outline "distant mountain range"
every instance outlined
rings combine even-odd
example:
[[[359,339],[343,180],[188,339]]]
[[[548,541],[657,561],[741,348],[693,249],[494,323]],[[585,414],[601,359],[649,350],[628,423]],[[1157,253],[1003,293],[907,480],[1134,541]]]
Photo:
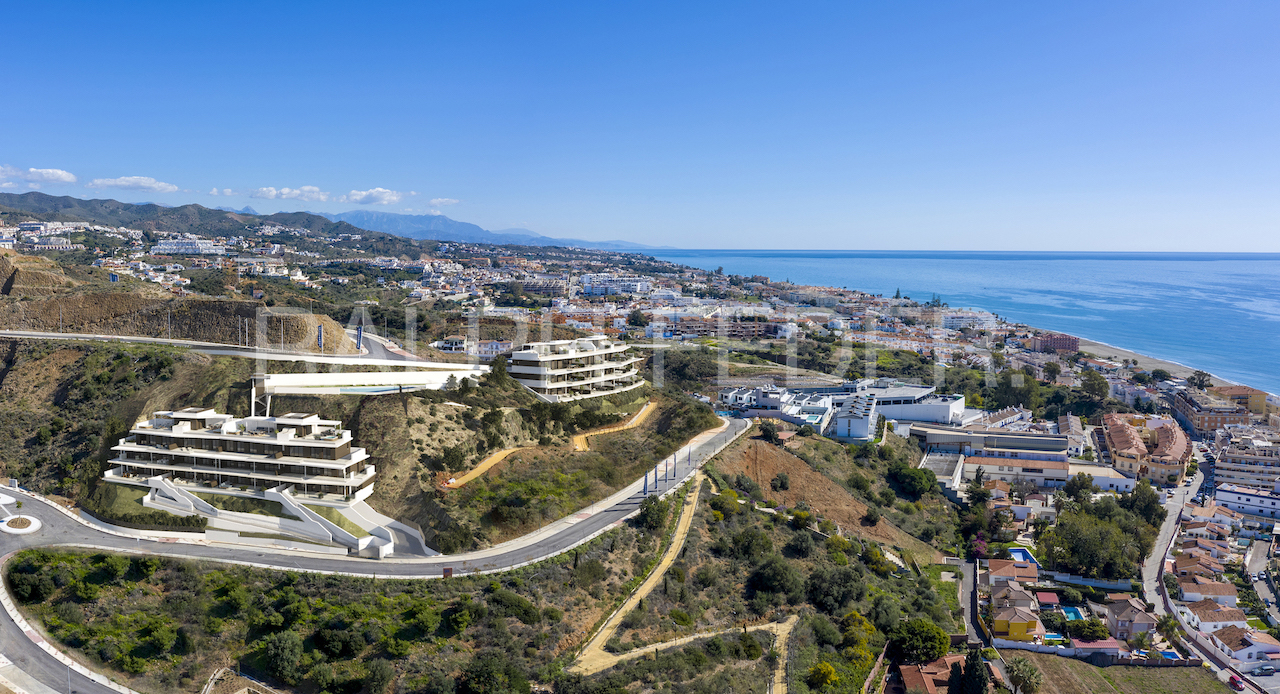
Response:
[[[455,220],[442,215],[412,215],[362,210],[357,210],[338,214],[316,213],[332,221],[344,221],[360,228],[419,239],[509,245],[544,246],[571,246],[607,250],[624,250],[651,249],[657,247],[623,241],[592,241],[547,237],[526,229],[517,228],[491,231],[474,224]]]
[[[347,223],[304,212],[261,215],[222,209],[211,209],[195,204],[170,207],[151,203],[135,204],[106,199],[85,200],[68,196],[51,196],[37,191],[20,194],[0,193],[0,208],[29,214],[45,221],[82,221],[109,226],[122,226],[144,230],[200,233],[222,236],[243,235],[246,226],[269,222],[283,226],[303,228],[328,236],[345,233],[359,234],[365,231]]]
[[[242,235],[246,225],[270,223],[288,227],[304,228],[329,236],[345,233],[371,232],[403,238],[507,245],[546,246],[572,246],[605,250],[638,250],[656,247],[621,241],[600,242],[546,237],[526,229],[485,230],[477,225],[454,220],[442,215],[411,215],[359,210],[336,214],[301,212],[261,215],[248,206],[238,210],[225,207],[209,208],[196,204],[173,207],[150,203],[136,204],[107,199],[81,199],[68,196],[51,196],[37,191],[22,194],[0,193],[0,209],[30,214],[44,221],[83,221],[110,226],[122,226],[146,230],[200,233],[222,236]]]

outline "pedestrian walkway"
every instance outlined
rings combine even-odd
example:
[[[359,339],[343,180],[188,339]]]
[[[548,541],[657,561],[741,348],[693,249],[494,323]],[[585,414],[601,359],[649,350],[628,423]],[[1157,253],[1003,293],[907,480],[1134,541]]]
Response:
[[[642,424],[656,408],[656,403],[651,399],[629,422],[575,435],[572,440],[574,452],[584,452],[589,450],[588,437],[618,432],[636,427]]]
[[[470,471],[460,477],[451,479],[440,486],[450,489],[458,489],[474,479],[480,476],[512,454],[522,450],[533,448],[529,446],[524,446],[504,449],[488,456]]]
[[[585,674],[594,674],[612,665],[599,665],[607,662],[613,657],[602,648],[614,635],[625,617],[660,584],[684,545],[694,516],[704,475],[700,470],[694,477],[667,551],[645,580],[610,617],[582,651],[571,670]]]
[[[623,654],[611,655],[597,662],[601,667],[590,671],[571,669],[571,672],[577,672],[584,675],[591,675],[608,669],[621,663],[653,653],[683,646],[699,640],[731,633],[742,634],[765,630],[772,632],[777,637],[784,632],[788,635],[798,621],[798,615],[792,615],[783,622],[767,622],[745,626],[735,626],[717,630],[702,632],[660,643],[646,645]],[[783,677],[785,680],[785,655],[782,656],[780,666],[784,671]],[[781,692],[785,694],[786,686],[784,680]],[[778,674],[776,670],[774,677],[777,683]]]

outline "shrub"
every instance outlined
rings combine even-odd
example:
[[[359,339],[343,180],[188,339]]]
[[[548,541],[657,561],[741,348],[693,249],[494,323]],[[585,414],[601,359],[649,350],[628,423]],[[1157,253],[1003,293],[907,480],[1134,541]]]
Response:
[[[494,607],[494,613],[498,616],[510,616],[518,619],[525,624],[532,625],[540,622],[540,612],[530,601],[511,591],[499,588],[490,593],[488,600]]]
[[[880,511],[874,507],[869,507],[863,517],[863,521],[867,524],[873,526],[879,523],[881,516]]]
[[[893,639],[893,646],[900,654],[903,659],[909,662],[928,662],[944,656],[950,648],[950,639],[946,632],[933,622],[926,619],[917,618],[909,621],[898,630]]]
[[[268,671],[271,675],[288,684],[295,684],[301,674],[300,669],[303,642],[300,635],[296,632],[290,630],[274,633],[261,640],[263,656]]]
[[[365,684],[367,689],[370,694],[383,694],[394,677],[394,669],[390,663],[384,659],[376,659],[369,663],[365,680]]]
[[[806,676],[806,683],[813,689],[823,689],[829,687],[833,687],[839,682],[839,678],[834,667],[829,662],[819,662],[810,669]]]
[[[641,503],[636,520],[638,526],[650,532],[656,532],[660,530],[666,525],[668,513],[668,503],[655,495],[646,497]]]
[[[784,491],[789,490],[790,486],[789,477],[785,472],[779,472],[770,482],[771,489],[774,491]]]

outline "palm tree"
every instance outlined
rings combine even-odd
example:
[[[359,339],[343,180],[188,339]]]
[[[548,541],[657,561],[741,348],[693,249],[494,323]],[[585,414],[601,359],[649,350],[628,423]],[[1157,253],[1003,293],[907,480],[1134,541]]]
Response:
[[[1043,675],[1032,662],[1021,656],[1008,659],[1006,667],[1010,682],[1020,694],[1033,694],[1043,683]]]
[[[1129,640],[1130,646],[1136,650],[1142,650],[1149,649],[1153,643],[1153,635],[1151,631],[1144,631],[1132,635]]]
[[[1156,631],[1162,635],[1172,645],[1180,626],[1175,616],[1171,614],[1167,614],[1160,617],[1156,625]]]

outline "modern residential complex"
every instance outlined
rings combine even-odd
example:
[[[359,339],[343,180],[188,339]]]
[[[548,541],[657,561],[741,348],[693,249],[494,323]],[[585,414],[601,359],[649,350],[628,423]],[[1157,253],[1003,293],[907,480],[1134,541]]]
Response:
[[[162,240],[151,248],[151,255],[227,255],[227,247],[212,240],[201,238],[170,238]]]
[[[128,435],[115,446],[114,467],[105,474],[108,482],[136,482],[158,476],[194,485],[206,485],[212,493],[228,488],[261,489],[288,487],[300,494],[332,495],[362,499],[371,494],[376,471],[363,448],[353,448],[351,431],[340,428],[342,422],[322,419],[316,414],[291,413],[280,416],[238,418],[209,409],[191,407],[180,410],[155,412],[151,419],[136,423]]]
[[[611,340],[600,334],[585,338],[528,344],[511,354],[507,369],[510,376],[547,402],[563,402],[608,395],[634,389],[645,382],[639,375],[637,364],[643,360],[628,355],[628,344]]]
[[[1257,427],[1234,425],[1217,430],[1215,438],[1215,447],[1217,451],[1217,460],[1214,468],[1215,478],[1218,482],[1265,489],[1271,489],[1280,473],[1280,433],[1268,427]]]
[[[1276,481],[1270,489],[1260,489],[1229,484],[1218,484],[1216,491],[1216,500],[1218,505],[1243,514],[1271,519],[1277,518],[1277,512],[1280,512],[1280,481]]]
[[[1172,406],[1175,416],[1186,428],[1191,429],[1198,437],[1209,437],[1219,428],[1232,424],[1249,424],[1249,410],[1235,403],[1218,396],[1202,391],[1187,388],[1178,390],[1172,394]]]

